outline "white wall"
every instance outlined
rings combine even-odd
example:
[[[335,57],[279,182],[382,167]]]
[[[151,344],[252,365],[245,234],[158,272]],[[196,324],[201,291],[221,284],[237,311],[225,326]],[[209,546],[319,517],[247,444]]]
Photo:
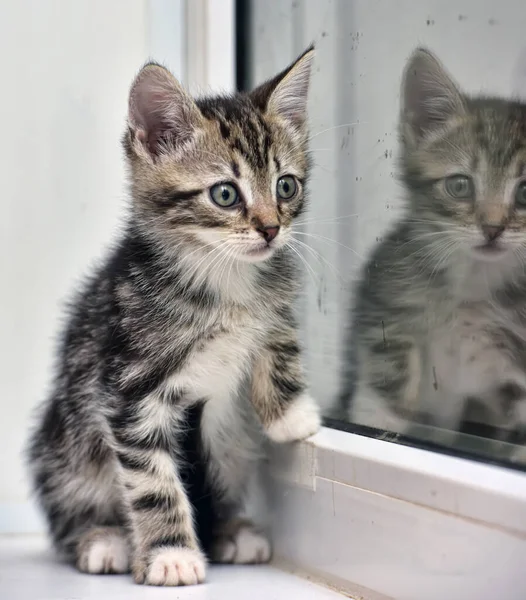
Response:
[[[314,40],[318,48],[310,102],[313,158],[315,162],[311,188],[310,222],[304,226],[309,236],[298,236],[323,256],[323,260],[309,259],[317,281],[307,273],[304,322],[308,348],[307,364],[314,393],[325,406],[329,406],[339,390],[339,382],[342,334],[346,325],[349,290],[368,252],[399,212],[401,204],[401,190],[394,177],[397,152],[397,122],[400,80],[406,59],[416,46],[424,45],[435,51],[464,89],[508,95],[519,92],[526,97],[526,40],[524,35],[526,4],[520,0],[320,0],[253,0],[254,71],[257,82],[277,72]],[[335,268],[341,279],[333,274]]]
[[[114,232],[126,197],[120,140],[125,120],[128,87],[136,71],[150,55],[180,72],[182,63],[182,0],[1,0],[0,5],[0,47],[2,58],[0,93],[0,183],[1,187],[0,248],[0,531],[35,527],[26,505],[27,489],[20,454],[27,437],[30,415],[36,404],[44,398],[50,378],[53,343],[58,327],[61,301],[68,296],[72,283],[99,254]]]

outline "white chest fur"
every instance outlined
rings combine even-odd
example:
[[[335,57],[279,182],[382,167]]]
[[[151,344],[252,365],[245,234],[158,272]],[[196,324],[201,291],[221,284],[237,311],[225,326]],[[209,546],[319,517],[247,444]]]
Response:
[[[469,395],[476,396],[485,392],[505,377],[508,372],[515,370],[509,356],[492,333],[499,318],[508,321],[507,326],[515,331],[517,325],[497,314],[487,305],[470,304],[456,308],[442,328],[436,330],[431,334],[427,353],[428,359],[427,375],[433,379],[433,386],[442,388],[451,394],[464,396]]]
[[[241,386],[247,379],[262,341],[266,326],[262,315],[255,316],[247,312],[240,312],[215,325],[213,334],[196,347],[183,368],[169,378],[168,385],[176,390],[183,391],[185,400],[190,402],[205,401],[201,423],[201,438],[210,455],[209,472],[224,495],[239,499],[240,490],[244,489],[254,468],[254,461],[260,457],[262,446],[260,430],[256,422],[247,391]]]
[[[170,377],[169,384],[173,388],[184,391],[184,395],[190,400],[195,400],[213,399],[221,401],[226,401],[236,392],[241,381],[251,367],[254,356],[261,341],[264,328],[261,322],[247,314],[243,313],[216,325],[210,335],[197,345],[182,369]]]
[[[453,283],[454,292],[447,302],[436,306],[432,326],[424,347],[423,397],[426,410],[437,417],[444,426],[457,427],[467,398],[474,397],[487,403],[497,402],[495,392],[500,385],[512,382],[526,388],[526,376],[523,370],[517,367],[502,341],[495,333],[496,328],[511,331],[526,341],[526,331],[520,331],[521,325],[517,316],[498,305],[493,296],[493,291],[501,286],[506,277],[506,269],[494,264],[461,269],[457,270]]]

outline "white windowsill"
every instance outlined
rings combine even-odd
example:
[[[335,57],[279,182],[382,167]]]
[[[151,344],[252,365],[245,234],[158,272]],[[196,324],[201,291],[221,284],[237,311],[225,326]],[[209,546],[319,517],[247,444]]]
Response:
[[[526,506],[526,474],[517,471],[389,442],[327,428],[323,428],[321,432],[306,442],[304,450],[300,448],[295,452],[311,457],[310,480],[304,479],[304,484],[316,486],[316,478],[322,478],[449,513],[461,517],[478,521],[518,533],[526,534],[526,521],[524,517]]]
[[[27,536],[2,536],[0,540],[0,598],[18,600],[153,600],[161,598],[202,600],[210,598],[236,600],[291,600],[298,598],[305,600],[336,600],[341,598],[340,594],[324,587],[268,566],[248,567],[223,566],[210,568],[207,583],[199,586],[171,589],[134,585],[130,576],[102,576],[84,575],[56,561],[43,538]]]
[[[273,461],[277,496],[274,535],[277,555],[282,559],[368,600],[391,597],[403,600],[489,599],[523,600],[526,580],[523,558],[526,553],[526,475],[514,471],[330,429],[323,429],[317,436],[287,451],[276,449],[277,459]]]
[[[320,433],[304,443],[287,448],[276,448],[276,460],[272,461],[275,487],[274,532],[276,563],[280,568],[310,574],[317,579],[364,600],[394,598],[402,600],[489,599],[523,600],[526,581],[523,558],[526,554],[526,476],[519,472],[324,428]],[[136,590],[141,590],[141,598],[149,598],[143,587],[133,587],[127,578],[86,578],[53,561],[51,551],[44,552],[45,543],[41,536],[0,536],[0,598],[11,598],[6,589],[26,590],[27,595],[16,594],[18,599],[56,599],[61,588],[73,598],[88,598],[103,592],[114,598],[133,598]],[[254,589],[263,589],[269,598],[288,598],[294,589],[300,598],[334,598],[338,595],[279,570],[264,568],[211,569],[208,590],[217,589],[217,597],[229,597],[247,583]],[[22,505],[0,507],[0,533],[42,531],[40,519],[30,503]],[[30,592],[33,579],[40,595]],[[45,588],[48,584],[58,585],[62,579],[64,587]],[[239,598],[250,597],[248,589]]]

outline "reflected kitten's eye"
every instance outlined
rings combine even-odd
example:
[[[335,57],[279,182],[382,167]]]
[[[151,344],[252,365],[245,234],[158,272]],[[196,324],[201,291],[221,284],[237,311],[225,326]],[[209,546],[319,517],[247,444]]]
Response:
[[[280,178],[277,183],[277,194],[278,198],[285,200],[289,200],[294,197],[297,191],[297,187],[296,179],[292,176],[288,175]]]
[[[214,203],[223,208],[230,208],[239,203],[240,197],[236,187],[229,183],[221,183],[210,188],[210,195]]]
[[[463,199],[470,198],[473,194],[473,182],[470,177],[462,175],[455,175],[445,179],[445,188],[448,194],[454,198]]]
[[[526,208],[526,181],[524,181],[519,184],[515,196],[515,203],[522,208]]]

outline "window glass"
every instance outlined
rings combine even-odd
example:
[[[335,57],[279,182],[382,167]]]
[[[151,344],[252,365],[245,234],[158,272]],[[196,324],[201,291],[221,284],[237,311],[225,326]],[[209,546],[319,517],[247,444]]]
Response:
[[[523,444],[526,420],[526,103],[526,61],[524,34],[525,5],[517,0],[437,2],[426,0],[252,0],[244,8],[243,82],[248,85],[268,78],[315,40],[317,53],[310,95],[312,169],[309,213],[298,223],[295,244],[305,263],[305,293],[301,299],[302,328],[311,387],[331,425],[380,437],[392,431],[391,439],[518,466],[526,463]]]

